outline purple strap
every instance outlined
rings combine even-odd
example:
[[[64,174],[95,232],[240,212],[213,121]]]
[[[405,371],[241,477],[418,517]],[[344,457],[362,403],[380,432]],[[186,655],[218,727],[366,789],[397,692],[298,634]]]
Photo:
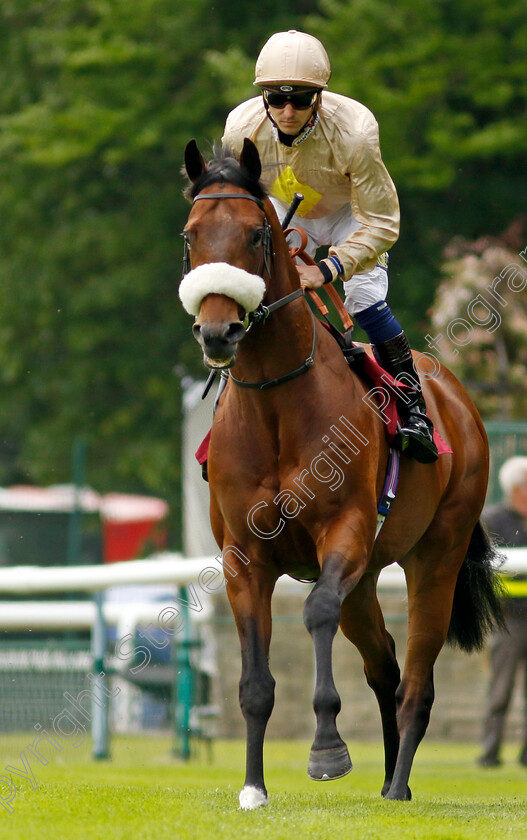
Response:
[[[398,482],[400,461],[400,454],[399,450],[391,448],[389,456],[385,481],[378,507],[378,513],[385,518],[391,512],[391,505],[395,497]]]

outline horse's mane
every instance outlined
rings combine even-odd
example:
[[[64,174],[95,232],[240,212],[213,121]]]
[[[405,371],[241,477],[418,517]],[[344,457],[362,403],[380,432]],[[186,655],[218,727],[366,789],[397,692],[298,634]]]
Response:
[[[207,163],[207,167],[203,174],[187,187],[184,193],[187,199],[192,200],[205,188],[215,183],[224,184],[229,183],[245,190],[255,197],[263,201],[268,196],[262,183],[255,178],[247,170],[243,169],[228,148],[222,149],[213,148],[214,157]]]

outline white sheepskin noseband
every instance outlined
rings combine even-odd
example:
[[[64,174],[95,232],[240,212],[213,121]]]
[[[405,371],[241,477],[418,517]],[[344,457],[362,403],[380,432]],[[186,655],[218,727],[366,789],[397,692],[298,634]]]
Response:
[[[263,279],[242,269],[222,262],[204,264],[192,270],[182,279],[179,289],[179,296],[186,311],[190,314],[197,316],[203,299],[209,294],[223,294],[235,300],[247,313],[255,310],[262,300],[265,292],[265,283]]]

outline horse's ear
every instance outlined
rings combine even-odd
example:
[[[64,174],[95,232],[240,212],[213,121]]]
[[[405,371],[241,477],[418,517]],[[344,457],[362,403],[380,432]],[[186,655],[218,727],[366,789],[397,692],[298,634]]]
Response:
[[[206,162],[199,150],[196,142],[193,138],[187,145],[185,149],[185,168],[190,181],[193,183],[206,171]]]
[[[257,181],[260,179],[262,168],[259,154],[256,145],[249,139],[245,137],[242,152],[240,158],[240,165]]]

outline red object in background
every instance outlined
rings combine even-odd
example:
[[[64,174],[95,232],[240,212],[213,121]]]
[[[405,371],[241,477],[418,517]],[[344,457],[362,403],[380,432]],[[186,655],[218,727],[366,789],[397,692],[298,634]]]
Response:
[[[168,503],[160,498],[115,493],[102,496],[88,487],[77,489],[71,485],[57,485],[46,488],[21,485],[9,488],[0,488],[0,510],[15,512],[32,512],[39,516],[44,516],[48,513],[69,515],[78,510],[82,513],[99,514],[102,526],[103,562],[114,562],[136,559],[147,554],[165,550],[167,543],[167,533],[165,521],[169,511]]]
[[[166,547],[167,533],[163,523],[169,511],[168,504],[163,500],[150,497],[133,496],[124,494],[107,494],[102,498],[100,509],[103,531],[103,562],[108,563],[135,559],[141,557],[145,552],[150,553],[162,550]]]

